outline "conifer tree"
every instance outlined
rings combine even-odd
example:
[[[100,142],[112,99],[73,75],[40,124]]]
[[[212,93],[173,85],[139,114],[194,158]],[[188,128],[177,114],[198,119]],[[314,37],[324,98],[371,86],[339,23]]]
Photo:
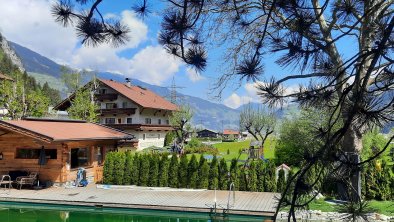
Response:
[[[198,163],[195,155],[193,154],[189,162],[188,167],[188,188],[197,188],[198,172]]]
[[[248,191],[253,191],[253,192],[257,191],[257,179],[256,168],[256,164],[253,160],[250,164],[248,171],[248,181],[247,179],[248,184],[247,185]]]
[[[179,164],[177,155],[172,155],[170,162],[168,174],[168,182],[169,186],[175,188],[179,187],[178,173],[179,169]]]
[[[209,183],[209,173],[210,167],[207,161],[202,157],[201,156],[200,162],[199,175],[197,183],[197,188],[204,189],[208,189]],[[202,161],[202,165],[201,163],[201,159],[203,159],[206,161]]]
[[[277,192],[282,193],[284,190],[286,186],[285,173],[283,169],[280,169],[278,173],[277,186],[277,190],[276,190]]]
[[[106,184],[113,184],[114,178],[113,169],[114,171],[114,160],[113,155],[114,157],[114,152],[108,152],[106,155],[103,170],[103,183]]]
[[[231,162],[230,169],[230,182],[234,183],[234,190],[239,190],[239,176],[238,178],[239,171],[238,162],[236,158],[233,158]]]
[[[263,160],[258,160],[256,165],[257,183],[257,191],[260,192],[264,192],[264,179],[265,165]]]
[[[226,160],[223,158],[222,158],[219,163],[218,170],[219,174],[218,179],[218,188],[221,190],[228,190],[228,170]]]
[[[264,188],[265,192],[275,192],[276,190],[276,169],[274,161],[270,160],[266,163],[265,171],[264,184]]]
[[[168,178],[169,174],[169,161],[167,155],[162,155],[160,160],[159,169],[159,177],[158,186],[161,187],[167,187],[169,184]]]
[[[180,159],[179,170],[178,169],[179,179],[179,187],[182,188],[186,188],[188,184],[188,160],[186,155],[182,155]]]
[[[114,157],[114,165],[113,169],[114,179],[113,183],[117,185],[122,185],[123,183],[124,174],[125,170],[125,166],[126,156],[124,152],[115,152]]]
[[[140,184],[139,183],[140,165],[140,155],[137,153],[135,153],[133,157],[132,165],[131,176],[131,184],[136,185]]]
[[[242,191],[248,191],[247,187],[246,176],[245,171],[245,167],[243,167],[239,170],[238,171],[238,175],[237,175],[239,183],[239,190]]]
[[[148,184],[150,169],[150,160],[149,155],[145,154],[144,154],[140,156],[139,181],[139,186],[147,186]]]
[[[148,186],[152,187],[156,187],[158,184],[159,165],[159,156],[156,154],[152,154],[154,155],[150,155],[150,164],[149,175]]]
[[[123,183],[125,185],[131,185],[132,183],[132,179],[133,161],[133,156],[131,152],[129,151],[128,151],[124,154],[126,155],[125,164],[125,169]]]
[[[209,178],[209,188],[210,190],[219,189],[218,184],[218,174],[219,176],[218,167],[218,163],[217,158],[215,155],[212,160],[210,165]]]

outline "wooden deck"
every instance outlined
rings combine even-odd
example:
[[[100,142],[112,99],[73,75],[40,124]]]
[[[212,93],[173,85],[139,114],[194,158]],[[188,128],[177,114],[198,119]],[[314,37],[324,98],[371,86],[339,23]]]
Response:
[[[11,189],[11,191],[4,190],[0,190],[0,201],[26,202],[75,205],[111,207],[168,210],[202,212],[209,212],[211,207],[214,203],[215,192],[204,190],[181,190],[171,189],[165,190],[161,189],[143,188],[138,187],[129,189],[99,189],[94,185],[90,185],[85,188],[74,188],[70,189],[62,188],[51,188],[43,190],[21,190]],[[235,203],[230,209],[230,213],[234,214],[264,216],[273,216],[279,194],[275,193],[253,192],[247,192],[235,191]],[[227,207],[228,195],[228,191],[217,191],[216,196],[218,209]],[[230,204],[233,203],[231,198]]]

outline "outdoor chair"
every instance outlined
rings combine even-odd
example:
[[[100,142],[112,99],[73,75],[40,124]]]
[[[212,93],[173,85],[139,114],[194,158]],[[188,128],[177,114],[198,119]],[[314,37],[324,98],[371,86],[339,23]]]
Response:
[[[36,183],[38,174],[37,172],[32,172],[27,176],[21,176],[16,178],[17,188],[18,186],[20,190],[21,189],[23,185],[28,185],[32,186]]]
[[[6,188],[8,184],[8,188],[12,188],[12,182],[11,177],[7,174],[1,174],[0,177],[1,175],[0,183],[0,187],[3,187],[3,184],[5,188]]]

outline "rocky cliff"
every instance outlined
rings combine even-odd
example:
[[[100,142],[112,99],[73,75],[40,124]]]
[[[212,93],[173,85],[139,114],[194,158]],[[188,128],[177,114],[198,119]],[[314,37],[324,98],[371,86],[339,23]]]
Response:
[[[7,40],[4,36],[1,35],[1,32],[0,34],[0,49],[11,59],[12,63],[18,67],[21,72],[25,72],[25,70],[24,68],[21,60],[16,53],[11,47]]]

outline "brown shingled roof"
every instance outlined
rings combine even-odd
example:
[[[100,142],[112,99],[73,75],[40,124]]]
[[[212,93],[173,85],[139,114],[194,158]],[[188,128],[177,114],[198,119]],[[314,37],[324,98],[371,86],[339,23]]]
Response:
[[[65,121],[43,120],[10,120],[8,121],[0,121],[0,128],[26,135],[35,138],[49,142],[54,141],[71,141],[94,140],[108,140],[106,139],[118,140],[132,137],[130,135],[111,128],[92,123],[88,123],[79,121]]]
[[[133,101],[141,106],[145,108],[150,108],[166,110],[174,111],[177,110],[177,106],[151,91],[137,86],[130,86],[130,87],[125,84],[110,80],[99,79],[99,81],[103,83],[109,87],[113,89],[127,98]]]

